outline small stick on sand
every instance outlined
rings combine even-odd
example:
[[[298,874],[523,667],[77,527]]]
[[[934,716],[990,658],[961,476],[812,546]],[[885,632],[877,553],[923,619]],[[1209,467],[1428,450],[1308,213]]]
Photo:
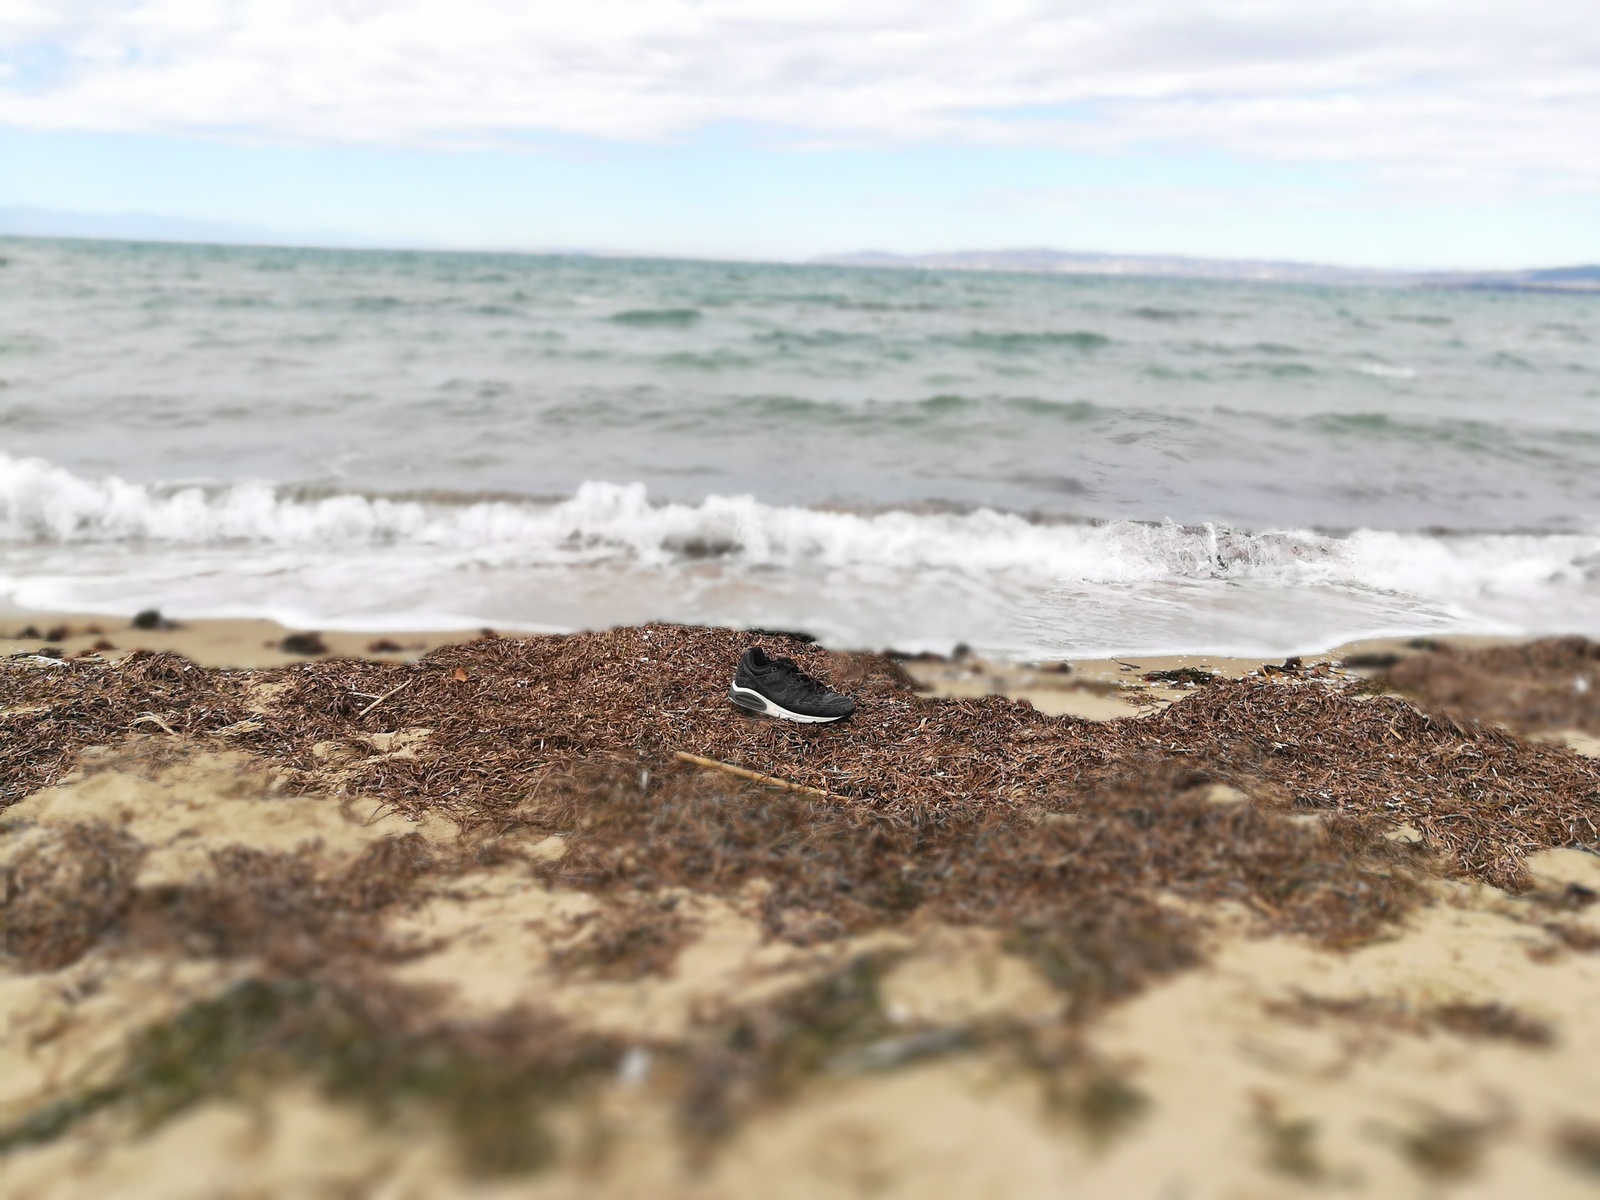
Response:
[[[678,760],[704,768],[715,770],[758,783],[830,799],[839,798],[824,790],[787,781],[779,778],[682,751],[674,751],[674,757]]]
[[[175,731],[161,718],[152,712],[144,712],[130,723],[136,725],[148,721],[158,726],[169,735],[177,736]]]
[[[361,719],[380,705],[414,681],[416,677],[412,676],[380,696],[377,697],[357,714],[356,719]]]

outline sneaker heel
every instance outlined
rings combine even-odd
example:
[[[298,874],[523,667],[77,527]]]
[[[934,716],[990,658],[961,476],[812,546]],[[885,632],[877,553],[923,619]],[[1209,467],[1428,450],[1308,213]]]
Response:
[[[730,690],[728,698],[732,704],[744,711],[759,714],[765,714],[765,707],[758,701],[739,692]]]

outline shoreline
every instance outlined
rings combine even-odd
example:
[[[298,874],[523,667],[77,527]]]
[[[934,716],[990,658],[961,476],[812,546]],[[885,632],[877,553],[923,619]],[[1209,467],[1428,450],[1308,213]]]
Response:
[[[165,628],[136,628],[129,619],[70,612],[22,611],[0,615],[0,656],[55,651],[68,658],[95,652],[113,661],[137,650],[175,652],[203,667],[258,670],[326,657],[395,663],[412,662],[436,650],[489,637],[541,637],[550,635],[507,630],[463,629],[300,632],[267,618],[207,618],[168,622]],[[1042,712],[1101,721],[1160,709],[1193,691],[1193,686],[1146,679],[1146,675],[1194,670],[1232,680],[1285,661],[1276,657],[1176,652],[1030,663],[985,659],[971,654],[898,656],[891,654],[929,695],[961,698],[999,695],[1027,701]],[[1466,649],[1529,643],[1534,638],[1470,635],[1435,638],[1395,636],[1359,639],[1298,657],[1308,665],[1327,664],[1331,674],[1367,675],[1372,668],[1358,665],[1414,655],[1440,643]],[[326,650],[314,654],[285,649],[285,638],[315,636]],[[38,637],[14,636],[31,629]]]

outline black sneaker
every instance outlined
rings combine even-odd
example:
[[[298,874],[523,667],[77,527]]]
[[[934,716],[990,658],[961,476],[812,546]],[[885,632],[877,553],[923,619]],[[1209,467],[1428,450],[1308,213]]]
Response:
[[[737,706],[750,711],[801,723],[830,723],[849,716],[856,708],[853,699],[834,692],[818,681],[803,673],[790,658],[772,659],[758,646],[746,650],[740,659],[729,693],[729,700]]]

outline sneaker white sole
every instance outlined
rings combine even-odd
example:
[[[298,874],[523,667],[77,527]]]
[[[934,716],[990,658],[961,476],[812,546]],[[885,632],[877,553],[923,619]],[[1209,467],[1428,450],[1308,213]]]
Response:
[[[727,698],[734,704],[745,710],[799,723],[830,723],[843,719],[843,714],[839,716],[820,716],[801,714],[784,708],[756,691],[732,685]]]

